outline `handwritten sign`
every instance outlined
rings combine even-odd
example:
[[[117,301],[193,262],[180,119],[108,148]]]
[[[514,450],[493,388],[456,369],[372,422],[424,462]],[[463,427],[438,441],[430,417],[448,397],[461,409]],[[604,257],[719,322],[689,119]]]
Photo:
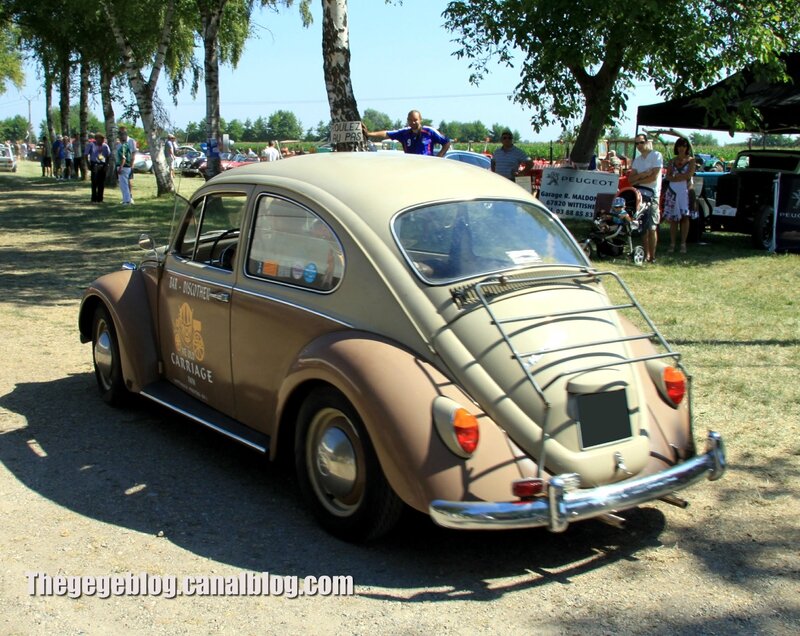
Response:
[[[351,121],[349,122],[333,122],[331,125],[331,144],[346,143],[363,143],[362,125],[361,121]]]

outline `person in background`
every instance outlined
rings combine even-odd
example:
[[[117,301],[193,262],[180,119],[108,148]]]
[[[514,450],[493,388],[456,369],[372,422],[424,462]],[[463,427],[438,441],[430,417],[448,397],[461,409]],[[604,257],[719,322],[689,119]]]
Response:
[[[680,136],[675,142],[673,150],[675,157],[668,163],[666,171],[666,177],[668,181],[668,187],[665,193],[664,206],[664,217],[670,224],[670,245],[669,252],[675,252],[678,233],[680,229],[680,253],[686,253],[687,249],[686,243],[690,227],[690,219],[697,214],[692,212],[689,195],[689,191],[695,170],[695,163],[691,145],[688,139]]]
[[[102,203],[103,200],[107,165],[111,154],[109,146],[105,142],[105,136],[99,133],[95,135],[94,141],[88,144],[86,154],[90,166],[91,174],[91,201],[95,203]]]
[[[532,164],[530,159],[524,151],[514,145],[513,140],[513,136],[510,130],[504,130],[501,134],[501,146],[494,151],[491,161],[491,170],[496,173],[510,180],[514,180],[520,171],[520,165],[524,166],[523,171],[531,170]]]
[[[404,152],[408,154],[433,155],[436,143],[442,147],[436,156],[443,157],[449,149],[451,144],[450,140],[435,128],[422,125],[422,118],[420,112],[416,110],[408,112],[407,121],[407,127],[390,131],[386,130],[369,132],[363,126],[363,131],[366,138],[375,137],[382,139],[387,138],[399,141],[402,145]]]
[[[176,153],[175,134],[169,134],[165,143],[164,150],[165,157],[171,178],[174,179],[174,165]]]
[[[56,137],[52,145],[52,170],[53,176],[57,179],[62,179],[62,174],[63,164],[65,156],[63,140],[61,136],[56,136]]]
[[[64,165],[63,178],[66,180],[72,178],[73,173],[74,153],[72,141],[68,135],[64,135],[62,140],[64,145]]]
[[[132,184],[134,177],[133,165],[134,166],[138,149],[136,142],[133,138],[129,137],[125,126],[119,126],[119,135],[120,143],[124,143],[128,145],[131,156],[131,164],[130,162],[131,169],[129,178],[130,198],[130,203],[133,203]]]
[[[132,170],[132,156],[129,145],[122,139],[120,133],[120,142],[116,150],[116,159],[118,179],[122,198],[122,205],[130,205],[132,202],[130,187],[130,177]]]
[[[276,147],[275,140],[270,140],[268,146],[264,150],[263,154],[266,161],[270,162],[279,160],[282,158],[280,153]]]
[[[632,164],[632,169],[628,176],[630,184],[638,190],[644,202],[648,204],[641,221],[642,239],[646,262],[655,263],[658,237],[657,231],[660,220],[659,201],[663,162],[663,156],[657,151],[653,150],[652,142],[642,133],[635,136],[635,142],[637,154]]]
[[[42,170],[42,177],[52,176],[52,156],[51,147],[46,136],[42,136],[42,146],[40,162]]]
[[[604,166],[606,170],[619,174],[621,166],[621,161],[617,155],[616,151],[612,149],[613,150],[609,150],[604,161]]]

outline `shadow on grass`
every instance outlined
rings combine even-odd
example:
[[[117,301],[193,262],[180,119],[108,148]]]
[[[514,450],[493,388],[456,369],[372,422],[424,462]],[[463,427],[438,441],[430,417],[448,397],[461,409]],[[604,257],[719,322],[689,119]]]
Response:
[[[5,174],[0,179],[0,195],[4,199],[0,214],[0,234],[4,237],[0,245],[0,282],[6,302],[43,305],[60,303],[67,299],[79,298],[84,288],[97,276],[118,268],[123,260],[138,259],[141,253],[137,246],[139,233],[150,230],[158,239],[167,240],[175,200],[171,197],[148,201],[139,207],[123,207],[118,201],[119,192],[108,188],[105,204],[90,204],[89,183],[79,181],[67,182]]]

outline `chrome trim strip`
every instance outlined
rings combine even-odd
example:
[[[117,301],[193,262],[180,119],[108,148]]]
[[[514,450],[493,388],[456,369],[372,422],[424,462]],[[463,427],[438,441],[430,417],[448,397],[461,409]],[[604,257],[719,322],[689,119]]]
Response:
[[[277,303],[317,316],[335,323],[347,328],[355,328],[352,323],[345,322],[339,319],[315,310],[310,309],[306,306],[302,305],[279,298],[244,288],[237,287],[235,291],[239,294],[248,296],[259,299]]]
[[[267,448],[238,435],[220,426],[199,417],[166,401],[149,394],[146,390],[142,390],[139,394],[150,400],[197,423],[207,427],[249,447],[262,453],[267,453]]]
[[[547,526],[551,532],[563,532],[570,523],[633,507],[671,494],[706,478],[712,481],[719,479],[727,469],[724,445],[721,435],[710,430],[706,442],[706,453],[652,475],[589,489],[569,491],[570,475],[561,475],[551,478],[547,497],[528,502],[462,502],[435,500],[429,506],[429,514],[437,524],[453,529],[517,529]]]

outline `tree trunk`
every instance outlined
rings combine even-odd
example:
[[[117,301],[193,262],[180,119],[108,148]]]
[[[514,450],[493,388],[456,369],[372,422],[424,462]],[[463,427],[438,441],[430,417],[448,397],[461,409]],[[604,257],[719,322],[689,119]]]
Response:
[[[215,140],[219,145],[221,139],[220,130],[219,81],[219,61],[217,41],[222,11],[226,1],[221,0],[217,11],[210,11],[208,15],[203,15],[202,22],[204,49],[204,66],[206,97],[206,140],[208,144],[206,178],[212,177],[221,171],[221,164],[218,152],[211,153],[211,141]]]
[[[44,143],[47,143],[50,151],[52,154],[52,146],[55,135],[53,120],[52,105],[52,91],[53,79],[51,70],[43,63],[44,87],[46,112],[45,110],[46,122],[46,137]]]
[[[135,95],[140,116],[147,140],[157,187],[157,196],[174,192],[174,184],[162,152],[163,144],[161,137],[162,129],[157,123],[154,107],[155,90],[164,64],[174,25],[175,0],[168,0],[165,18],[161,32],[158,50],[153,60],[149,61],[150,75],[146,81],[142,75],[142,67],[138,66],[132,47],[122,31],[111,8],[107,3],[103,5],[120,52],[124,69],[132,91]]]
[[[89,92],[90,66],[84,55],[81,56],[80,77],[79,120],[79,128],[78,147],[74,149],[75,153],[75,157],[79,160],[79,167],[81,176],[81,180],[86,181],[88,177],[88,168],[86,158],[84,154],[88,141]]]
[[[324,75],[332,123],[357,121],[361,119],[352,88],[350,69],[350,56],[347,0],[322,0],[323,12],[322,41]],[[338,151],[366,150],[365,139],[360,143],[337,143],[334,148]]]
[[[112,74],[108,66],[104,64],[100,69],[100,91],[106,139],[108,145],[112,152],[107,164],[105,184],[116,186],[118,182],[118,178],[116,170],[116,158],[117,126],[113,106],[111,91]]]
[[[68,52],[64,52],[60,71],[59,86],[60,94],[59,98],[60,116],[60,128],[62,136],[70,134],[69,124],[70,106],[70,61]]]

